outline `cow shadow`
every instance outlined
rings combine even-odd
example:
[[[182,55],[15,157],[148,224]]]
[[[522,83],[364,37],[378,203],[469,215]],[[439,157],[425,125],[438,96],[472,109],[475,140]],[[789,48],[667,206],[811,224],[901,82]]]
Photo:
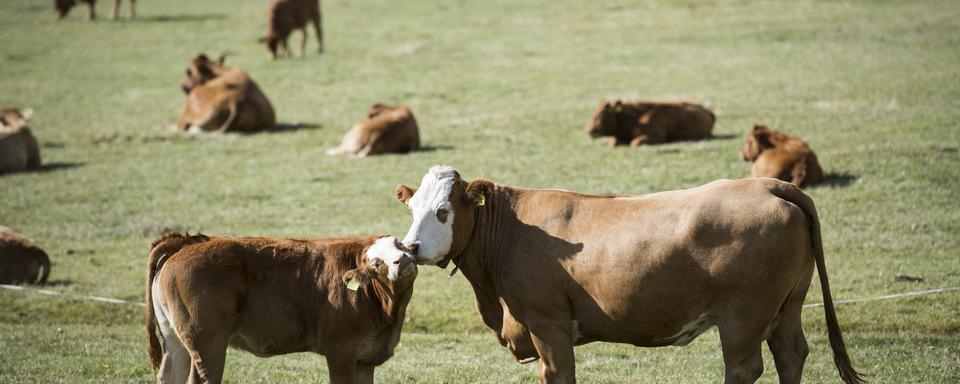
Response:
[[[827,173],[825,176],[823,181],[815,187],[829,187],[833,188],[848,187],[858,179],[858,176],[845,173]]]
[[[738,137],[740,137],[740,135],[735,133],[728,133],[724,134],[714,134],[704,139],[708,141],[721,140],[727,140],[734,139]]]
[[[455,150],[457,147],[450,145],[436,145],[432,146],[422,146],[418,149],[413,152],[427,152],[446,151]]]
[[[295,132],[301,130],[305,130],[322,129],[323,125],[319,124],[309,123],[280,123],[275,125],[272,129],[265,131],[265,133],[276,133]]]
[[[72,162],[54,162],[42,164],[40,167],[26,169],[13,172],[8,172],[6,173],[0,172],[0,175],[4,175],[20,173],[45,173],[59,170],[70,169],[84,166],[84,163]]]
[[[199,21],[221,20],[226,19],[226,14],[221,14],[210,13],[206,14],[193,14],[171,15],[138,16],[134,21],[154,23],[192,22]]]
[[[41,286],[48,287],[64,287],[73,285],[75,283],[73,280],[67,279],[60,279],[56,280],[49,280],[44,284]]]

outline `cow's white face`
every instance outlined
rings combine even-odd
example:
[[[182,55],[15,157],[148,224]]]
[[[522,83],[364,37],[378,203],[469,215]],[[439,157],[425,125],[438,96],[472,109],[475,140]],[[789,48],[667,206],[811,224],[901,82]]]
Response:
[[[451,166],[433,166],[423,178],[420,187],[407,202],[413,217],[413,221],[409,230],[403,241],[405,247],[415,250],[414,256],[418,264],[435,264],[442,260],[449,253],[453,239],[454,209],[449,200],[455,182],[456,172]]]
[[[397,247],[398,243],[396,238],[392,236],[386,236],[375,241],[368,249],[366,253],[367,258],[373,266],[381,263],[387,267],[387,278],[391,281],[396,281],[401,278],[409,276],[415,268],[415,264],[410,260],[411,256]]]

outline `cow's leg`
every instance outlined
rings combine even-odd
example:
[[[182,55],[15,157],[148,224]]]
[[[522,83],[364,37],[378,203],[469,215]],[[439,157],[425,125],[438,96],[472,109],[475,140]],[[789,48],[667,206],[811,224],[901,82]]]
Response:
[[[121,5],[121,0],[114,0],[114,5],[113,7],[111,16],[111,20],[116,20],[118,17],[119,9]]]
[[[163,384],[182,384],[186,383],[192,369],[190,354],[176,335],[164,335],[163,342],[163,348],[164,352],[157,375],[157,382]]]
[[[313,16],[313,20],[312,20],[314,27],[319,46],[318,51],[319,53],[323,53],[324,49],[323,33],[322,28],[322,12],[321,5],[318,1],[318,6],[317,13]]]
[[[809,348],[802,327],[801,316],[803,302],[807,292],[812,272],[812,267],[806,276],[800,282],[808,282],[795,288],[781,310],[776,323],[767,341],[774,358],[777,371],[781,384],[796,384],[800,383],[805,360],[809,352]]]
[[[576,383],[575,370],[575,356],[573,346],[572,331],[569,327],[571,322],[567,321],[565,325],[557,323],[548,323],[532,324],[528,326],[534,346],[540,356],[540,384]]]
[[[341,350],[340,352],[326,356],[326,360],[328,365],[330,384],[352,384],[356,381],[357,362],[354,354],[348,353],[342,353],[346,351]]]
[[[299,55],[301,58],[305,57],[305,50],[307,42],[308,37],[307,34],[307,28],[305,24],[301,31],[302,38],[301,41]]]
[[[371,365],[358,365],[356,368],[355,379],[354,384],[374,384],[374,371],[375,367]]]
[[[134,19],[136,16],[135,5],[136,1],[134,0],[129,0],[129,17],[130,19]]]
[[[636,137],[630,141],[630,146],[631,148],[635,148],[641,145],[648,144],[650,143],[650,138],[646,135],[641,135]]]
[[[88,5],[88,20],[95,20],[96,16],[95,9],[95,2],[89,2]]]
[[[758,321],[754,318],[745,318],[742,314],[749,316],[748,311],[737,311],[734,315],[722,320],[718,326],[719,330],[725,367],[725,384],[752,384],[761,376],[763,369],[761,346],[765,326],[769,323],[769,319],[763,322]]]
[[[190,382],[199,382],[215,384],[221,382],[224,369],[226,353],[229,341],[230,335],[227,330],[233,328],[228,324],[218,329],[208,329],[197,333],[189,342],[185,343],[191,352],[192,365],[194,370],[192,373]],[[198,375],[200,380],[196,381]]]

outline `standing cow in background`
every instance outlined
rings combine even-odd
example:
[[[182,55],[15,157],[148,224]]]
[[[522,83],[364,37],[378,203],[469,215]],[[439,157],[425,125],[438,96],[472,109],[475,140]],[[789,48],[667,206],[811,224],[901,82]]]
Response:
[[[307,22],[313,23],[319,45],[318,52],[323,54],[324,46],[323,39],[321,6],[319,0],[273,0],[268,11],[268,23],[267,34],[258,41],[267,45],[273,59],[277,58],[281,55],[280,47],[287,56],[290,52],[287,43],[290,34],[297,29],[301,30],[302,38],[299,53],[301,57],[305,56],[305,49],[307,41]]]
[[[406,153],[419,149],[420,145],[418,126],[410,108],[404,105],[398,106],[392,106],[376,102],[368,111],[368,119],[357,124],[348,131],[343,138],[340,146],[326,150],[326,154],[330,156],[349,156],[364,157],[371,155],[389,153]]]
[[[46,284],[51,267],[48,255],[30,239],[13,231],[9,228],[0,225],[0,284]]]
[[[184,79],[181,83],[181,88],[187,96],[175,129],[179,131],[253,132],[273,129],[276,123],[275,113],[268,99],[245,71],[224,65],[224,58],[222,54],[217,61],[210,60],[205,54],[199,54],[188,64]]]
[[[95,9],[96,0],[54,0],[54,5],[58,15],[58,19],[62,19],[67,16],[70,10],[78,3],[82,2],[88,5],[88,20],[94,20],[96,16]],[[115,0],[112,12],[111,19],[115,21],[118,17],[119,10],[122,0]],[[135,8],[135,0],[129,0],[130,4],[129,13],[129,18],[134,19],[136,15]]]
[[[640,101],[625,103],[619,100],[612,102],[604,100],[599,104],[585,129],[586,133],[592,137],[614,136],[608,143],[611,148],[618,145],[629,145],[633,147],[679,141],[698,140],[710,137],[716,117],[710,110],[698,104],[681,101]]]
[[[849,384],[862,382],[847,354],[831,297],[823,253],[818,216],[812,200],[792,184],[769,178],[717,181],[695,188],[634,197],[592,196],[565,191],[515,188],[483,180],[464,181],[452,167],[431,167],[416,191],[400,184],[395,196],[410,209],[413,221],[403,243],[419,263],[445,267],[452,261],[472,285],[482,320],[521,363],[541,359],[541,383],[575,383],[574,346],[595,341],[617,342],[649,347],[685,345],[714,325],[719,328],[727,384],[756,382],[763,370],[761,346],[765,340],[772,351],[781,383],[800,383],[808,347],[801,325],[801,310],[814,270],[818,270],[830,343],[842,380]]]
[[[741,159],[753,163],[751,177],[771,177],[792,183],[800,187],[811,186],[822,182],[824,175],[816,156],[807,143],[799,137],[791,136],[758,124],[746,135],[746,141],[740,152]]]
[[[0,108],[0,173],[13,172],[41,167],[41,158],[38,143],[27,123],[33,113],[32,109]]]

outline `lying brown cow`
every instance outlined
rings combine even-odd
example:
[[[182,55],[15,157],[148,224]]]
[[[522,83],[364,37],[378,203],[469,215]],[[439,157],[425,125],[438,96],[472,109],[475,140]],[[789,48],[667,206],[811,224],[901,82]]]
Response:
[[[326,356],[331,383],[372,383],[374,368],[390,358],[398,341],[417,272],[416,265],[410,255],[399,249],[396,237],[340,238],[309,240],[168,235],[154,243],[148,259],[146,284],[148,349],[152,367],[159,370],[157,380],[162,383],[202,382],[218,384],[222,380],[226,350],[229,345],[262,357],[299,352],[315,352]]]
[[[753,162],[751,177],[771,177],[790,182],[801,187],[811,186],[823,181],[823,172],[814,153],[805,141],[798,137],[790,136],[778,131],[770,129],[764,125],[755,125],[752,131],[748,132],[745,143],[739,154],[744,161]]]
[[[434,167],[424,176],[418,191],[400,185],[396,196],[410,208],[414,220],[403,242],[420,263],[445,267],[451,260],[472,285],[482,320],[521,362],[541,359],[540,378],[543,383],[575,383],[574,346],[595,341],[617,342],[649,347],[685,345],[713,326],[719,327],[727,383],[754,383],[762,373],[761,344],[765,339],[772,350],[781,383],[799,383],[808,348],[801,326],[801,310],[815,268],[820,278],[829,339],[842,380],[850,384],[862,381],[852,368],[835,314],[827,277],[817,213],[812,199],[793,185],[773,179],[720,180],[697,188],[634,197],[592,196],[559,190],[541,190],[510,187],[483,180],[464,181],[451,167]]]
[[[77,3],[86,3],[88,6],[88,19],[92,20],[96,18],[95,9],[96,0],[54,0],[54,5],[58,15],[58,19],[63,19]],[[111,18],[115,20],[118,16],[121,0],[115,0],[112,12]],[[135,18],[135,0],[130,0],[129,18],[131,19]]]
[[[38,143],[27,123],[32,115],[32,110],[28,108],[22,111],[16,108],[0,108],[0,174],[7,172],[12,172],[41,167],[41,160]]]
[[[372,106],[368,112],[368,119],[357,124],[349,130],[343,138],[339,147],[328,149],[325,154],[332,156],[350,156],[365,157],[369,155],[388,153],[405,153],[419,149],[420,143],[417,123],[409,107],[405,106],[393,106],[377,103]]]
[[[275,125],[275,113],[268,99],[246,72],[237,68],[224,66],[224,55],[216,61],[210,60],[205,54],[200,54],[189,63],[181,87],[187,96],[175,129],[179,131],[253,132],[272,129]]]
[[[324,48],[322,26],[320,0],[273,0],[268,11],[268,23],[267,34],[260,39],[260,43],[265,43],[274,59],[278,58],[280,47],[288,56],[290,52],[287,43],[290,34],[295,30],[301,30],[302,38],[299,52],[301,57],[305,56],[305,49],[307,41],[307,23],[312,21],[315,31],[319,46],[318,50],[321,54]]]
[[[0,284],[46,284],[51,267],[48,255],[30,239],[13,231],[9,228],[0,225]]]
[[[658,144],[679,141],[698,140],[710,137],[716,118],[711,111],[701,105],[680,101],[640,101],[625,103],[619,100],[612,102],[604,100],[599,104],[585,130],[591,137],[614,136],[608,143],[610,147],[629,144],[632,148],[641,145]]]

